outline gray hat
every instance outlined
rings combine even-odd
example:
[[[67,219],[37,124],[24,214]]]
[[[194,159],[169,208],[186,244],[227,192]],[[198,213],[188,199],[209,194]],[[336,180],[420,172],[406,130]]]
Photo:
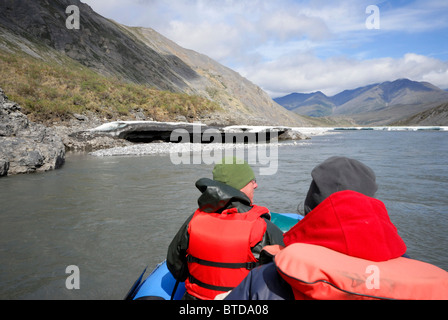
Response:
[[[375,174],[372,169],[357,160],[344,157],[331,157],[313,169],[311,175],[313,179],[306,197],[304,204],[304,213],[307,214],[329,196],[337,191],[350,190],[358,192],[368,196],[373,197],[378,188]]]

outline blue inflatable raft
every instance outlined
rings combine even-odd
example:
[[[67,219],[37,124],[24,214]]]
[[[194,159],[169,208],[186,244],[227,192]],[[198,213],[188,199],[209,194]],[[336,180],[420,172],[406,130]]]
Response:
[[[129,291],[124,300],[180,300],[183,296],[185,292],[185,286],[183,282],[177,282],[176,280],[167,268],[166,261],[163,261],[153,270],[145,280],[143,280],[147,269],[145,269],[138,279],[135,282]],[[278,213],[271,213],[271,221],[279,227],[283,232],[287,231],[300,220],[304,217],[298,214]]]

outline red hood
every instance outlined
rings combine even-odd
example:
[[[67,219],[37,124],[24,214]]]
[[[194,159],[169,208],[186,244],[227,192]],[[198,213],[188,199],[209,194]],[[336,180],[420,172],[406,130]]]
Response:
[[[306,243],[318,245],[352,256],[373,261],[385,261],[402,256],[406,251],[406,246],[402,238],[398,235],[396,227],[391,222],[384,204],[378,200],[353,191],[342,191],[332,194],[327,198],[293,227],[290,231],[284,234],[284,242],[286,246],[295,243]]]

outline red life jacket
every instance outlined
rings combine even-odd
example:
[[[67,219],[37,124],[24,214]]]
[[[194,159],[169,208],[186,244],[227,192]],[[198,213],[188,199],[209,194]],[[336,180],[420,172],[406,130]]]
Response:
[[[221,213],[207,213],[198,209],[194,215],[188,226],[189,244],[187,251],[188,270],[190,275],[185,284],[188,293],[202,300],[214,299],[216,295],[233,289],[242,281],[252,268],[256,266],[258,261],[250,250],[262,240],[267,226],[261,216],[270,212],[267,208],[254,205],[250,211],[243,213],[238,213],[236,208],[226,210]]]
[[[423,300],[448,300],[448,272],[428,263],[402,257],[380,262],[372,261],[354,257],[320,246],[302,243],[295,243],[283,249],[277,245],[264,248],[275,257],[275,264],[280,275],[291,285],[296,300],[308,300],[312,299],[321,300],[378,299]]]

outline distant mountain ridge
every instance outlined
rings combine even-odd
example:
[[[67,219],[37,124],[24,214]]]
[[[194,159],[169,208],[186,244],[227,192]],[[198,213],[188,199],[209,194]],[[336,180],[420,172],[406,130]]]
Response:
[[[447,91],[441,89],[427,82],[418,82],[407,79],[400,79],[396,80],[373,84],[351,90],[345,90],[333,96],[329,97],[319,91],[317,92],[305,94],[301,93],[296,93],[273,99],[278,103],[286,108],[299,114],[315,117],[341,116],[350,117],[360,124],[379,124],[383,125],[387,123],[404,119],[416,113],[425,111],[436,106],[441,103],[448,101],[448,96]]]
[[[116,76],[133,83],[143,84],[156,89],[198,95],[216,102],[223,108],[221,112],[237,124],[264,123],[290,125],[310,125],[308,121],[296,113],[289,112],[275,102],[260,88],[235,72],[204,55],[182,48],[150,29],[127,27],[94,12],[88,5],[76,0],[1,0],[0,5],[0,48],[11,52],[20,51],[42,60],[61,63],[58,57],[62,54],[106,76]],[[65,11],[69,5],[77,5],[80,11],[80,30],[71,30],[66,28],[66,20],[68,16]]]

